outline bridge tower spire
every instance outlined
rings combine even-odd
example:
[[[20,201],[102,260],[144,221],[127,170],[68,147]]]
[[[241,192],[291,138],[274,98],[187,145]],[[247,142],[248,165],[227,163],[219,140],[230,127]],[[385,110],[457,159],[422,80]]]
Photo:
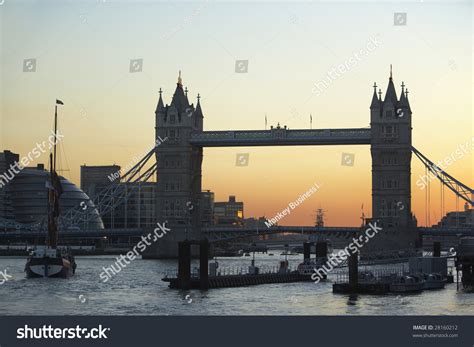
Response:
[[[373,89],[374,87],[374,91],[371,104],[370,107],[371,110],[378,109],[380,110],[380,102],[378,97],[377,96],[377,85],[374,81]]]

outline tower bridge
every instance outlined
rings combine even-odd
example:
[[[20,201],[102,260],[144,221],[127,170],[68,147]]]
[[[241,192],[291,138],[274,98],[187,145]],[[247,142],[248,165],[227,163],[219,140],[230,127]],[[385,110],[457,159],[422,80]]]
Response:
[[[445,228],[418,228],[411,209],[411,160],[413,152],[435,176],[459,198],[474,206],[472,199],[473,190],[442,170],[412,146],[412,112],[405,83],[401,83],[401,94],[397,95],[391,71],[384,98],[375,83],[370,104],[370,128],[324,129],[290,129],[279,125],[268,130],[241,130],[203,131],[203,116],[199,94],[196,105],[190,103],[180,75],[170,104],[164,105],[161,88],[155,114],[155,143],[162,143],[149,151],[146,156],[120,178],[121,182],[131,183],[146,181],[156,175],[156,186],[155,217],[157,221],[168,221],[173,231],[151,247],[147,248],[147,257],[177,257],[178,242],[187,239],[198,240],[204,238],[214,241],[230,239],[247,236],[287,232],[353,234],[360,228],[349,228],[283,227],[273,227],[266,230],[204,228],[201,224],[199,203],[202,189],[202,173],[203,147],[275,146],[344,145],[369,145],[372,161],[372,217],[366,221],[377,220],[383,229],[362,250],[368,252],[403,249],[412,249],[419,246],[419,235],[440,234],[453,235],[453,233],[472,234],[474,230],[449,230]],[[113,206],[127,198],[127,189],[114,181],[95,203],[101,214],[109,212]],[[72,227],[76,229],[78,224],[87,222],[87,214],[79,207],[66,212],[62,219],[64,228]],[[131,236],[144,234],[148,230],[138,229],[116,230],[115,235]],[[114,230],[99,231],[87,230],[88,236],[114,235]],[[31,226],[16,228],[15,235],[35,230]],[[70,237],[85,231],[69,230],[63,236]],[[154,159],[152,165],[145,170],[145,165]]]
[[[171,102],[165,106],[160,92],[155,114],[156,124],[156,138],[171,138],[167,145],[156,148],[157,190],[156,211],[158,220],[168,220],[173,225],[187,224],[180,236],[173,232],[174,239],[168,239],[156,246],[156,256],[172,256],[177,254],[177,241],[187,238],[199,239],[205,236],[201,229],[199,200],[201,191],[203,148],[209,147],[271,146],[334,145],[370,145],[372,160],[372,218],[383,223],[383,231],[365,247],[368,251],[388,249],[403,249],[416,248],[418,239],[417,226],[411,211],[411,196],[412,114],[407,91],[403,82],[400,97],[397,96],[391,72],[384,99],[375,83],[370,106],[370,128],[328,129],[289,129],[285,126],[273,127],[269,130],[244,130],[204,131],[203,126],[204,117],[199,97],[196,106],[190,104],[180,76]],[[189,214],[183,207],[190,203],[195,207]],[[405,209],[398,209],[401,203]]]

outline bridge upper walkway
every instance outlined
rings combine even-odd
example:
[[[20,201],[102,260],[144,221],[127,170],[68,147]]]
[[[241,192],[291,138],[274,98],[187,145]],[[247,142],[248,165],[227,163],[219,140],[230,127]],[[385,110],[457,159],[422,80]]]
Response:
[[[371,128],[365,128],[327,129],[315,129],[311,130],[305,129],[290,130],[285,127],[277,127],[269,130],[248,130],[226,131],[206,131],[192,134],[189,142],[193,145],[203,147],[227,147],[250,146],[284,146],[307,145],[352,145],[356,144],[363,145],[371,144]]]

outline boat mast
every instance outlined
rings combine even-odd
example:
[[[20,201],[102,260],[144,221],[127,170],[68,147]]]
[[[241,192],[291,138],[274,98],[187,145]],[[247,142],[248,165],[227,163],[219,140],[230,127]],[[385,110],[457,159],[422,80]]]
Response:
[[[63,105],[63,102],[59,100],[56,100],[55,110],[54,127],[54,134],[53,151],[50,155],[50,174],[51,186],[49,192],[48,210],[49,214],[48,223],[48,228],[49,244],[52,248],[56,248],[58,239],[58,223],[57,223],[59,215],[59,197],[61,188],[60,185],[60,180],[56,172],[57,150],[57,114],[58,104]]]
[[[52,203],[53,196],[52,185],[53,177],[52,179],[53,165],[53,157],[52,153],[50,153],[49,160],[50,166],[49,171],[50,169],[50,182],[52,182],[48,185],[47,183],[48,191],[48,233],[47,246],[52,246],[53,241],[52,240],[53,218],[53,201]]]
[[[54,152],[54,164],[53,169],[55,173],[56,171],[56,154],[57,136],[57,110],[58,100],[56,101],[55,110],[55,114],[54,131],[54,142],[53,146]]]

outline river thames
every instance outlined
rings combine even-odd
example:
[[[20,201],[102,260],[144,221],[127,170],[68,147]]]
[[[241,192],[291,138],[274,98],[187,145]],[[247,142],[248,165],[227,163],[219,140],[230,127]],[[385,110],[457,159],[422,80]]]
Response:
[[[331,281],[335,276],[330,274],[328,282],[316,284],[309,282],[278,284],[269,284],[245,287],[216,289],[205,291],[196,290],[184,291],[169,289],[161,279],[166,271],[177,267],[177,260],[148,260],[136,259],[105,284],[98,276],[103,268],[115,262],[115,256],[78,256],[76,275],[68,279],[26,279],[23,271],[26,259],[22,257],[0,257],[0,270],[13,277],[0,286],[0,315],[472,315],[474,311],[474,295],[456,290],[456,283],[446,285],[445,290],[425,291],[419,294],[405,295],[362,295],[354,296],[333,294]],[[248,267],[251,257],[219,258],[220,267]],[[274,267],[282,257],[278,251],[273,257],[263,253],[256,255],[256,266]],[[302,255],[288,257],[291,267],[301,262]]]

